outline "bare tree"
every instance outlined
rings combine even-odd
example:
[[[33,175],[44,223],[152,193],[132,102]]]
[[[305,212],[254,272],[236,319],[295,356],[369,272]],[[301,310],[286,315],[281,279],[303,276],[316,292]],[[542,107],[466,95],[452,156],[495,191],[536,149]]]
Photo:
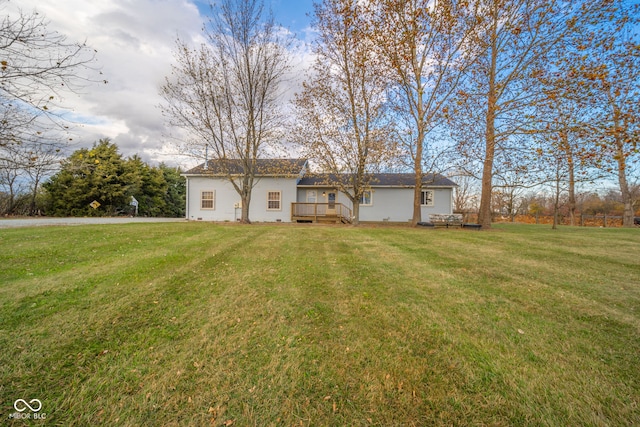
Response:
[[[177,40],[176,62],[171,77],[167,78],[161,92],[166,102],[162,107],[171,125],[181,128],[189,134],[188,149],[202,152],[205,146],[212,159],[227,160],[219,163],[224,175],[242,198],[242,222],[249,223],[249,209],[252,190],[256,182],[256,160],[268,153],[280,139],[283,120],[281,110],[282,84],[289,66],[289,61],[285,45],[287,41],[275,23],[271,14],[266,13],[262,2],[257,0],[223,0],[211,6],[211,19],[203,31],[207,41],[195,50],[182,40]]]
[[[3,109],[10,107],[24,109],[40,115],[44,114],[55,120],[54,110],[59,107],[63,93],[80,89],[89,80],[86,71],[95,72],[91,64],[95,61],[95,51],[83,43],[69,41],[66,36],[48,28],[49,22],[37,12],[26,13],[19,10],[15,13],[7,13],[0,23],[0,97]],[[0,0],[0,8],[8,10],[8,0]]]
[[[454,212],[466,214],[477,211],[478,193],[477,183],[480,181],[471,174],[462,170],[459,170],[452,175],[452,179],[456,182],[457,186],[454,190],[453,203]]]
[[[597,146],[593,137],[593,132],[589,130],[588,117],[592,111],[581,104],[573,102],[570,98],[553,96],[548,100],[549,104],[542,113],[539,122],[546,125],[546,129],[537,132],[535,139],[538,143],[538,161],[546,165],[543,179],[551,183],[555,183],[556,194],[559,198],[558,191],[566,187],[567,197],[566,204],[571,226],[576,225],[577,196],[576,189],[577,183],[592,182],[602,176],[597,167],[602,157],[598,153]],[[563,183],[558,182],[559,179],[567,181]]]
[[[61,150],[58,146],[45,140],[41,140],[26,147],[21,147],[25,152],[22,153],[23,162],[22,166],[26,173],[26,175],[29,179],[30,191],[29,204],[28,211],[29,215],[37,215],[38,213],[36,200],[40,186],[44,179],[54,173],[60,165],[60,158]]]
[[[325,0],[315,7],[315,27],[319,34],[315,46],[316,60],[309,81],[305,82],[302,93],[296,95],[297,119],[296,132],[305,154],[317,164],[322,171],[328,173],[328,185],[335,186],[349,198],[353,207],[353,223],[358,225],[360,201],[365,191],[370,185],[371,173],[393,155],[385,112],[386,90],[385,76],[375,55],[371,40],[364,37],[366,24],[358,0]]]
[[[0,194],[4,193],[4,201],[3,206],[0,206],[0,213],[5,214],[12,214],[15,207],[16,197],[23,191],[25,182],[25,172],[21,165],[21,159],[14,150],[8,151],[4,150],[3,155],[0,159]]]
[[[393,82],[390,98],[394,105],[393,115],[401,128],[398,134],[402,148],[411,162],[410,166],[415,174],[415,185],[412,224],[416,225],[421,219],[421,189],[423,181],[427,136],[438,124],[438,118],[450,96],[455,93],[458,84],[477,53],[477,48],[469,42],[478,22],[475,5],[466,2],[421,0],[375,0],[366,3],[369,9],[370,19],[369,29],[378,49],[380,57],[384,59]]]
[[[536,130],[537,122],[532,110],[544,95],[541,85],[537,84],[537,75],[548,66],[548,58],[557,55],[562,55],[558,44],[575,28],[582,16],[588,12],[588,2],[575,2],[560,0],[486,0],[479,2],[485,23],[476,34],[475,44],[483,47],[484,55],[480,56],[472,68],[465,88],[458,93],[457,101],[460,108],[453,112],[456,117],[465,113],[465,105],[470,104],[475,106],[467,121],[468,125],[482,129],[482,138],[463,141],[463,150],[469,150],[468,144],[479,144],[482,158],[482,191],[479,215],[479,222],[483,228],[491,228],[491,195],[496,162],[502,156],[503,165],[513,164],[511,151],[520,149],[531,142],[525,136]]]
[[[7,0],[0,0],[0,10],[5,13],[0,22],[0,171],[4,185],[8,185],[12,195],[17,185],[21,188],[25,187],[25,180],[31,180],[34,196],[43,175],[58,160],[53,158],[68,141],[66,122],[59,115],[63,94],[78,90],[88,82],[91,74],[96,71],[92,64],[95,60],[95,52],[85,44],[69,41],[66,36],[50,29],[48,21],[37,12],[26,13],[21,10],[14,10]]]
[[[576,17],[573,29],[559,43],[559,49],[563,54],[548,58],[549,64],[546,69],[536,68],[535,74],[543,86],[544,97],[536,107],[536,121],[540,127],[536,132],[536,140],[540,142],[539,153],[549,159],[549,171],[555,171],[549,179],[559,188],[558,178],[567,177],[567,207],[571,225],[576,225],[577,197],[575,187],[581,181],[593,181],[604,177],[603,169],[610,169],[612,160],[620,158],[611,147],[611,129],[617,129],[606,116],[616,110],[608,93],[611,85],[616,87],[612,93],[618,93],[621,104],[627,104],[625,114],[633,116],[638,92],[637,54],[638,44],[629,39],[628,27],[638,20],[638,6],[630,6],[624,1],[599,0],[586,3]],[[625,153],[632,159],[634,146],[630,140]],[[629,52],[624,52],[623,46],[630,41]],[[630,99],[621,100],[630,95]]]
[[[585,66],[586,73],[581,73],[582,79],[586,80],[598,108],[595,118],[593,128],[600,140],[598,144],[603,156],[602,166],[605,171],[612,172],[617,179],[624,207],[623,218],[623,227],[634,227],[634,206],[637,202],[632,191],[634,181],[640,162],[640,43],[636,32],[640,19],[640,4],[630,5],[623,1],[613,2],[612,13],[603,20],[609,24],[598,28],[599,41],[594,48],[590,50]]]

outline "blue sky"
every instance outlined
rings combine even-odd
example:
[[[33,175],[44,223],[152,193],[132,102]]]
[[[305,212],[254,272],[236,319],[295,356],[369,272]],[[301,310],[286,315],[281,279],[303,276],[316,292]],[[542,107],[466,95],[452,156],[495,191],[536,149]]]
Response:
[[[302,30],[310,25],[311,16],[313,12],[313,0],[271,0],[271,6],[277,21],[282,25],[290,29],[295,32]]]
[[[313,12],[313,0],[264,0],[265,7],[270,7],[273,12],[277,22],[281,25],[297,33],[300,32],[310,25],[310,16]],[[209,1],[203,0],[194,1],[202,15],[209,13]]]

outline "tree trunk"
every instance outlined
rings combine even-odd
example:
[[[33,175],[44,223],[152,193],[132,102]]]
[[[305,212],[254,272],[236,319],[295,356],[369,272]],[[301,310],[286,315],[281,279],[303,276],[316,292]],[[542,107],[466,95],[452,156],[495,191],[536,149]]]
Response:
[[[568,200],[568,206],[570,221],[570,226],[575,226],[576,203],[575,190],[575,169],[573,161],[573,157],[574,156],[570,155],[568,160],[569,171],[568,169],[569,177]]]
[[[417,170],[415,172],[415,185],[414,192],[413,209],[412,226],[416,227],[418,223],[421,222],[421,203],[422,181],[422,175],[421,171]]]
[[[515,224],[515,220],[517,213],[515,206],[515,196],[514,191],[515,193],[515,188],[512,188],[509,195],[509,211],[510,221]]]
[[[482,188],[479,212],[478,218],[478,222],[484,230],[491,228],[491,207],[493,164],[495,152],[495,119],[497,104],[496,75],[497,65],[497,56],[498,52],[497,45],[497,22],[498,18],[494,12],[492,28],[490,52],[491,56],[491,64],[489,70],[489,81],[487,99],[486,128],[485,139],[485,154],[483,163],[482,184]]]
[[[6,214],[10,215],[14,213],[15,205],[15,201],[16,195],[14,189],[15,180],[16,178],[14,177],[9,179],[7,183],[9,191],[9,195],[7,208],[5,212],[5,214]]]
[[[35,216],[36,214],[36,206],[37,192],[39,184],[39,178],[35,178],[33,185],[33,190],[30,196],[29,215],[31,216]]]
[[[556,180],[555,185],[556,183],[555,194],[554,205],[553,222],[552,229],[556,230],[558,228],[559,218],[558,219],[559,213],[559,207],[560,185],[560,172],[559,168],[560,166],[558,163],[557,167],[558,167],[557,171]]]
[[[423,145],[424,139],[423,122],[420,118],[417,120],[418,128],[416,144],[416,155],[414,161],[415,184],[414,191],[412,226],[416,227],[418,223],[422,221],[421,216],[421,202],[422,184],[423,174],[422,167]],[[419,108],[419,113],[422,113],[422,99],[419,98],[418,106]]]
[[[575,213],[576,209],[575,186],[575,168],[573,154],[571,146],[569,144],[567,132],[561,132],[561,143],[566,155],[568,170],[568,208],[570,223],[571,226],[575,226]]]
[[[352,224],[355,225],[359,225],[359,209],[360,205],[359,200],[353,200],[352,203],[353,210],[352,211]]]
[[[626,175],[626,162],[624,157],[620,154],[619,154],[617,162],[618,162],[618,179],[624,208],[623,215],[623,227],[628,228],[634,227],[634,212],[631,193],[630,192]]]
[[[623,135],[621,135],[619,129],[621,129],[620,118],[620,113],[617,107],[614,111],[614,121],[616,153],[618,179],[622,200],[624,206],[623,217],[623,227],[628,228],[634,227],[634,212],[631,193],[629,189],[626,173],[626,157],[624,151],[624,144]]]
[[[241,219],[240,220],[241,223],[250,224],[249,213],[250,198],[248,194],[242,197]]]
[[[487,113],[487,124],[486,137],[485,158],[483,164],[481,201],[480,204],[478,222],[485,230],[491,227],[491,202],[492,188],[493,162],[495,151],[495,110],[494,112],[495,105],[489,105],[489,109]]]
[[[423,146],[425,137],[424,128],[424,109],[421,90],[418,94],[417,113],[417,119],[416,123],[418,128],[417,130],[416,149],[414,164],[415,181],[413,211],[412,222],[412,226],[416,227],[418,223],[422,221],[421,214],[421,199],[423,172],[422,168],[423,152]]]

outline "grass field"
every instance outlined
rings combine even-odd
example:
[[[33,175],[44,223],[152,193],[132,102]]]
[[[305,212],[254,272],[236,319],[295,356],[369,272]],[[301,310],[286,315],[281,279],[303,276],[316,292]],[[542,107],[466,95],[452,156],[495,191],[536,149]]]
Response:
[[[174,223],[32,228],[0,230],[0,424],[159,426],[385,426],[466,425],[617,426],[640,425],[640,230],[564,228],[501,225],[489,232],[417,229],[401,227],[358,227],[263,225],[242,226],[199,223]],[[14,420],[16,399],[40,399],[46,420]]]

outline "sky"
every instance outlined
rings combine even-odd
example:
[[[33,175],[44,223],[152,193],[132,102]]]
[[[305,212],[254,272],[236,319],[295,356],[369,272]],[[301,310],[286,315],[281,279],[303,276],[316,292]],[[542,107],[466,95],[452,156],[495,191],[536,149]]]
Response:
[[[125,157],[137,154],[145,161],[151,164],[165,163],[186,168],[192,167],[196,161],[180,156],[175,145],[167,136],[169,132],[160,108],[162,100],[158,92],[166,77],[170,74],[176,38],[197,42],[202,39],[201,29],[209,10],[208,1],[192,0],[50,0],[9,0],[3,12],[14,10],[19,6],[26,14],[35,10],[50,22],[48,28],[66,35],[69,41],[84,42],[96,51],[97,66],[108,84],[89,84],[77,93],[66,93],[61,103],[67,110],[63,113],[72,123],[73,149],[90,147],[101,138],[111,138]],[[299,41],[292,63],[301,72],[309,60],[308,41],[312,34],[309,27],[314,0],[264,0],[266,6],[270,6],[278,23],[292,32]]]

